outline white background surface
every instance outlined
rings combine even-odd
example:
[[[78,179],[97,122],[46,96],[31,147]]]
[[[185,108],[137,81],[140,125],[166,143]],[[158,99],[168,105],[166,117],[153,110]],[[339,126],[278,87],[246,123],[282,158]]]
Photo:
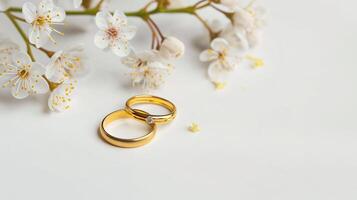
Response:
[[[357,67],[356,63],[357,27],[356,1],[318,0],[283,1],[282,0],[260,1],[271,13],[263,44],[255,55],[265,58],[266,66],[260,70],[238,69],[226,89],[217,93],[206,78],[206,66],[198,61],[198,53],[204,48],[195,44],[205,42],[206,33],[201,25],[191,17],[182,15],[154,17],[165,33],[179,37],[187,44],[187,54],[176,65],[176,69],[164,87],[153,93],[171,99],[178,107],[179,115],[173,123],[165,127],[160,127],[156,139],[150,144],[138,149],[125,149],[115,148],[103,142],[97,135],[98,124],[107,113],[122,107],[126,99],[141,92],[129,87],[125,67],[112,54],[99,51],[92,43],[96,28],[91,17],[67,17],[68,25],[64,31],[68,33],[67,38],[55,37],[59,40],[58,49],[77,42],[86,43],[91,74],[80,82],[79,96],[73,110],[59,114],[47,112],[47,95],[16,101],[5,91],[0,92],[0,200],[41,199],[61,200],[66,199],[102,199],[111,200],[126,199],[232,199],[255,200],[272,199],[277,200],[356,199],[357,134]],[[138,18],[130,21],[140,27],[133,45],[138,49],[148,48],[150,36],[146,26]],[[22,42],[6,18],[0,15],[0,30],[13,39]],[[129,0],[116,3],[124,10],[139,8],[139,4]],[[199,134],[192,134],[185,129],[193,121],[200,123],[202,130]],[[86,24],[85,31],[74,26]]]

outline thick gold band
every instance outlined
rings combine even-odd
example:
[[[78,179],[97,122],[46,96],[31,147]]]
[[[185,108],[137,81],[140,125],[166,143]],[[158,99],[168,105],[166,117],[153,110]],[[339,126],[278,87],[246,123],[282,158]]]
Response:
[[[126,110],[135,118],[142,120],[151,120],[155,123],[160,124],[164,124],[169,122],[173,120],[176,116],[176,108],[174,104],[168,100],[165,99],[160,97],[148,95],[138,95],[140,96],[135,96],[127,100],[126,105]],[[161,115],[154,115],[138,109],[133,109],[132,106],[136,104],[154,104],[162,106],[169,110],[170,112],[169,114]]]
[[[102,139],[111,144],[115,146],[127,148],[132,148],[142,146],[148,143],[152,140],[155,135],[156,131],[156,125],[155,123],[151,123],[148,121],[150,120],[134,118],[149,125],[151,129],[149,133],[141,137],[129,139],[126,139],[115,137],[109,134],[105,129],[106,126],[112,122],[119,119],[128,118],[133,118],[133,116],[125,110],[118,110],[116,111],[111,113],[104,118],[101,124],[99,129]],[[134,111],[142,113],[145,113],[145,111],[140,111],[135,109]],[[145,114],[149,115],[148,113]]]

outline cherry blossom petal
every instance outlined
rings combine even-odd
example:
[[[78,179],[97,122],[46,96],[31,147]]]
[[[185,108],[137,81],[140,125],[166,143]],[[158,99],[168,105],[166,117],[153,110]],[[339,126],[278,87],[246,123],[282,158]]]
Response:
[[[52,56],[49,63],[46,67],[46,71],[45,74],[46,78],[53,82],[57,82],[56,83],[60,81],[60,79],[57,75],[59,70],[58,71],[57,64],[57,59],[62,55],[63,51],[58,51]]]
[[[239,27],[240,27],[247,30],[251,30],[254,28],[255,24],[255,19],[253,15],[245,9],[241,8],[237,8],[233,16],[233,18],[234,26]]]
[[[247,40],[246,34],[246,30],[240,27],[237,27],[229,26],[221,33],[220,37],[224,38],[229,44],[237,50],[243,52],[249,49],[249,44]]]
[[[109,41],[106,36],[106,33],[103,31],[98,31],[95,36],[94,41],[95,45],[99,48],[101,49],[105,49],[109,45]]]
[[[35,73],[31,76],[30,81],[31,85],[30,86],[34,94],[43,94],[48,92],[49,90],[49,86],[47,82],[40,74]]]
[[[46,72],[46,78],[52,82],[59,83],[63,82],[68,76],[68,74],[63,70],[65,69],[61,68],[56,65],[53,66],[48,68]]]
[[[118,41],[112,44],[111,45],[110,47],[113,53],[118,56],[123,57],[129,55],[131,50],[127,42],[122,41],[118,40]]]
[[[229,48],[229,44],[228,43],[225,39],[221,38],[217,38],[215,39],[211,42],[211,46],[213,50],[220,52],[221,52],[226,49]]]
[[[229,73],[229,71],[222,68],[222,67],[218,61],[214,62],[212,62],[209,67],[208,71],[208,75],[211,81],[216,82],[225,82],[227,80]]]
[[[65,13],[64,9],[63,9],[59,7],[54,7],[52,11],[51,12],[52,18],[52,22],[60,22],[64,21],[65,17],[66,17],[66,13]]]
[[[61,79],[57,74],[59,74],[59,71],[55,64],[49,64],[49,66],[48,64],[46,68],[46,72],[45,74],[46,78],[52,82],[59,83]]]
[[[65,68],[71,73],[71,75],[77,78],[87,74],[89,72],[89,68],[87,67],[85,62],[86,58],[85,54],[84,53],[84,46],[81,44],[80,44],[70,48],[64,52],[66,59],[65,59],[68,64],[64,66],[66,67]]]
[[[126,15],[122,12],[118,10],[115,10],[113,16],[109,18],[111,23],[115,26],[119,26],[126,25],[127,23],[127,19]]]
[[[0,72],[0,87],[6,88],[5,87],[11,86],[11,80],[14,80],[15,77],[17,77],[17,73],[15,72],[11,72],[7,73],[3,72]]]
[[[121,61],[123,64],[129,67],[134,67],[132,66],[138,65],[136,64],[140,62],[140,61],[132,51],[128,56],[122,58]]]
[[[157,52],[154,50],[147,50],[137,53],[137,56],[142,60],[149,61],[147,62],[152,62],[157,61]]]
[[[32,62],[30,57],[27,54],[23,53],[17,53],[13,55],[13,61],[17,66],[30,65],[31,65]]]
[[[48,42],[51,32],[52,32],[51,29],[47,28],[44,30],[40,30],[40,28],[38,27],[31,27],[30,30],[30,34],[29,41],[33,44],[35,44],[37,48],[39,48],[43,46]]]
[[[41,64],[34,62],[33,64],[32,62],[32,67],[31,71],[34,73],[37,73],[41,75],[44,75],[46,71],[45,67]]]
[[[25,80],[20,79],[18,80],[17,80],[16,84],[12,86],[11,91],[12,95],[16,98],[19,99],[23,99],[29,96],[29,85],[27,81]]]
[[[15,43],[8,39],[0,38],[0,65],[9,64],[12,62],[12,55],[15,53],[19,52],[19,46]]]
[[[55,7],[53,1],[51,0],[43,0],[39,3],[38,8],[38,14],[43,15],[43,14],[47,14],[49,12]]]
[[[126,26],[126,27],[122,29],[121,34],[121,36],[125,38],[126,40],[130,40],[135,36],[137,29],[135,26]]]
[[[155,62],[150,62],[149,67],[150,65],[150,68],[159,70],[163,70],[165,71],[169,70],[168,66],[164,64],[163,63],[158,61],[153,61]]]
[[[246,32],[238,28],[234,30],[234,34],[236,38],[237,44],[240,48],[240,49],[244,51],[244,50],[248,50],[249,48],[249,43],[246,36]]]
[[[170,36],[168,37],[166,37],[162,43],[158,54],[164,59],[168,60],[173,59],[177,59],[181,57],[184,53],[185,51],[185,47],[183,43],[178,39],[174,37]]]
[[[36,14],[37,10],[36,6],[33,3],[29,2],[25,2],[23,5],[22,10],[22,12],[27,23],[31,23],[36,19],[37,13]]]
[[[70,109],[72,102],[72,98],[75,94],[76,89],[77,85],[77,81],[73,80],[67,80],[56,88],[51,94],[48,101],[48,105],[50,109],[50,110],[59,112]]]
[[[211,49],[208,49],[204,51],[200,54],[199,59],[204,62],[210,61],[218,59],[219,56],[217,52]]]
[[[219,61],[223,69],[228,70],[226,71],[230,71],[234,70],[239,63],[238,59],[237,59],[234,57],[227,57],[223,60],[221,60]]]
[[[98,12],[96,15],[95,21],[98,28],[102,30],[104,30],[108,28],[109,27],[108,20],[111,16],[109,12],[101,11],[103,12]]]

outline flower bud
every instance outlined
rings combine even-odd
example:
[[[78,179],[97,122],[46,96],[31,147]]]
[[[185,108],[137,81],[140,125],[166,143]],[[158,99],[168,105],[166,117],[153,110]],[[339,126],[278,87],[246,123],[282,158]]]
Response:
[[[177,59],[183,55],[184,53],[185,48],[183,43],[181,41],[174,37],[168,37],[166,38],[165,38],[160,48],[159,53],[162,58],[167,59]]]

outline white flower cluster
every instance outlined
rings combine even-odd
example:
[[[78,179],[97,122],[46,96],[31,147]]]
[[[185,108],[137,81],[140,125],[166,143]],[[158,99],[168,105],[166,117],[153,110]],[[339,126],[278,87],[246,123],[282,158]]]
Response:
[[[225,6],[234,10],[228,13],[232,22],[222,29],[220,24],[214,24],[213,30],[218,30],[219,34],[218,37],[212,40],[210,48],[202,52],[199,59],[204,62],[210,62],[208,74],[211,81],[217,83],[224,83],[226,80],[228,75],[240,64],[242,60],[246,58],[257,63],[258,59],[247,56],[250,51],[258,45],[261,38],[262,28],[265,23],[265,11],[260,7],[253,7],[252,4],[245,8],[241,7],[236,0],[219,0],[218,2],[221,6]]]
[[[136,53],[132,52],[129,56],[122,58],[123,65],[124,64],[131,68],[132,72],[130,73],[132,80],[132,85],[140,85],[145,90],[155,89],[161,86],[165,82],[165,78],[169,75],[173,68],[172,64],[169,61],[180,58],[184,52],[184,44],[175,37],[166,37],[160,46],[159,50],[154,49],[147,51]]]
[[[259,7],[254,7],[252,3],[245,7],[240,6],[236,0],[208,0],[198,1],[195,5],[182,7],[182,0],[158,0],[150,2],[142,9],[132,15],[142,17],[149,27],[153,35],[152,46],[150,50],[136,52],[129,42],[136,36],[137,28],[129,23],[126,14],[117,10],[111,12],[99,9],[104,1],[99,1],[96,7],[79,11],[68,11],[67,14],[96,14],[95,22],[99,30],[94,37],[94,45],[103,50],[108,50],[121,59],[122,63],[130,69],[130,76],[133,86],[139,85],[146,91],[160,87],[174,68],[172,62],[181,57],[185,51],[185,46],[180,40],[172,36],[164,36],[157,25],[150,17],[151,13],[164,12],[168,13],[175,12],[194,12],[195,16],[202,22],[209,31],[212,40],[209,49],[203,51],[200,55],[200,61],[209,62],[208,73],[210,80],[220,87],[223,87],[228,75],[246,59],[258,66],[264,62],[247,54],[258,45],[265,22],[265,11]],[[9,0],[0,0],[0,11],[7,14],[20,33],[27,45],[27,54],[22,52],[17,44],[8,39],[0,38],[0,87],[9,88],[13,96],[18,99],[23,99],[31,95],[43,94],[51,91],[48,102],[49,108],[54,111],[62,111],[70,108],[76,91],[78,78],[86,74],[87,68],[84,62],[83,46],[78,45],[71,48],[54,52],[44,48],[49,41],[56,43],[53,33],[64,34],[54,28],[58,25],[63,25],[67,12],[52,1],[64,4],[64,1],[56,0],[43,0],[37,5],[30,2],[25,2],[22,7],[23,18],[14,15],[10,12],[20,9],[9,8]],[[230,23],[225,26],[218,24],[208,24],[200,17],[196,11],[209,5],[230,19]],[[50,58],[45,65],[35,60],[31,52],[31,45],[46,53]],[[21,27],[17,24],[17,20],[28,23],[29,27],[28,36],[24,34]],[[70,4],[78,9],[82,4],[82,0],[74,0]],[[149,8],[153,2],[157,6],[153,11]]]
[[[96,35],[94,41],[97,47],[104,50],[110,50],[116,55],[122,58],[122,62],[130,68],[133,71],[130,73],[133,85],[140,85],[145,90],[155,89],[164,83],[165,77],[170,74],[172,67],[170,63],[171,60],[180,58],[184,52],[184,45],[181,41],[174,37],[165,37],[158,49],[154,49],[142,52],[136,53],[128,42],[135,36],[136,31],[136,27],[128,25],[127,18],[124,13],[117,10],[113,14],[103,11],[97,13],[95,21],[99,30]]]
[[[31,57],[21,51],[17,44],[8,39],[0,39],[0,86],[3,88],[10,88],[12,95],[18,99],[23,99],[31,95],[42,94],[46,93],[52,90],[48,102],[49,108],[53,111],[62,111],[70,108],[72,100],[77,83],[77,78],[84,74],[87,70],[83,62],[83,48],[79,45],[64,51],[61,50],[54,53],[53,54],[48,64],[44,65],[31,59]],[[50,40],[54,41],[51,32],[58,32],[51,26],[63,24],[65,17],[65,12],[62,8],[58,7],[50,0],[42,0],[37,7],[31,2],[24,3],[22,11],[26,22],[30,24],[29,41],[38,48],[42,47]],[[78,4],[79,0],[74,2]]]

